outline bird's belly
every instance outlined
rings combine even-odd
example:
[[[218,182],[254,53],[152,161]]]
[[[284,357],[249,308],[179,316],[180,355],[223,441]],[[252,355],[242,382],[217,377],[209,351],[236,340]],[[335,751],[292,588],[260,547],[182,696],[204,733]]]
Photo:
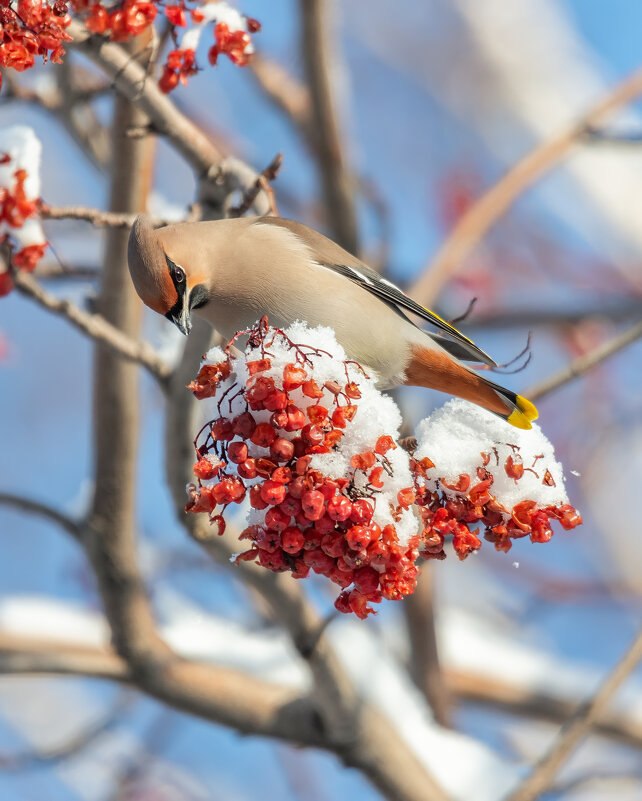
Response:
[[[238,331],[251,328],[263,314],[267,315],[270,325],[279,328],[286,328],[296,320],[304,321],[311,327],[322,325],[333,329],[348,358],[376,373],[378,385],[382,388],[396,386],[402,382],[404,370],[410,356],[409,341],[416,339],[417,329],[383,304],[378,307],[376,316],[361,313],[358,304],[346,302],[346,298],[332,298],[320,296],[315,299],[314,305],[299,302],[296,309],[286,302],[276,304],[272,302],[269,308],[250,307],[243,303],[211,302],[200,313],[229,341]]]

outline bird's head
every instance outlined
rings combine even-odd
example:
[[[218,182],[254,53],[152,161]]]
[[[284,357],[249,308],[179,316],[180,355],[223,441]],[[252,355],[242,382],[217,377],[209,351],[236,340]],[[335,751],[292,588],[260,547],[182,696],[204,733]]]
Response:
[[[181,224],[155,230],[147,216],[139,215],[136,219],[130,233],[128,248],[128,263],[133,283],[140,298],[148,306],[174,323],[183,334],[187,335],[191,329],[191,311],[205,305],[209,298],[209,292],[194,262],[194,256],[190,251],[191,237]]]

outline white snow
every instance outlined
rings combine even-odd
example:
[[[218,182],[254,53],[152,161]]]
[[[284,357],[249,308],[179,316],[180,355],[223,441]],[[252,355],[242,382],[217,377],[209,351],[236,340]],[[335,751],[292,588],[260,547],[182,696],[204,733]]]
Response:
[[[436,466],[426,471],[430,488],[453,496],[457,493],[442,486],[439,479],[455,482],[460,474],[468,474],[471,478],[471,485],[477,483],[477,469],[483,467],[493,475],[492,494],[509,509],[522,500],[531,499],[541,506],[568,504],[562,465],[555,458],[554,448],[536,423],[531,430],[517,429],[493,414],[463,400],[456,399],[448,402],[420,423],[417,430],[418,447],[415,454],[417,459],[428,457]],[[506,473],[505,462],[510,455],[516,461],[521,457],[525,470],[521,479],[515,480]],[[543,481],[546,470],[550,472],[555,486],[547,486]],[[488,463],[484,465],[483,453],[489,455]]]
[[[10,160],[5,164],[0,164],[0,187],[5,187],[12,191],[15,186],[15,171],[23,169],[28,173],[24,185],[26,197],[30,200],[39,199],[41,190],[40,183],[41,143],[32,128],[22,125],[14,125],[0,128],[0,155],[9,154]],[[0,237],[8,234],[17,241],[19,249],[32,245],[45,243],[46,239],[39,220],[30,217],[21,228],[13,228],[3,221],[0,225]]]

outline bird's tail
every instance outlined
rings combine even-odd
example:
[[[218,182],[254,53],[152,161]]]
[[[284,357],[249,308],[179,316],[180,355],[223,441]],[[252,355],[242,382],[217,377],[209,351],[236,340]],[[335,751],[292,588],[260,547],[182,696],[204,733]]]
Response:
[[[530,429],[532,421],[538,418],[537,409],[530,401],[512,391],[490,381],[464,365],[441,349],[413,346],[411,359],[406,371],[406,384],[431,388],[468,400],[498,415],[517,428]]]

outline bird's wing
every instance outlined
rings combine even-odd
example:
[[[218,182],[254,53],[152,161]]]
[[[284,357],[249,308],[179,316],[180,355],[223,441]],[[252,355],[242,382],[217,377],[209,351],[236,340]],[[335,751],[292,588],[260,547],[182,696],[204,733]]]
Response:
[[[321,265],[336,272],[358,284],[368,291],[390,304],[412,313],[436,326],[443,331],[460,346],[457,350],[457,357],[484,363],[490,366],[496,366],[495,361],[469,339],[435,313],[419,304],[407,295],[393,283],[381,277],[373,270],[364,265],[358,267],[331,263]],[[435,336],[444,349],[449,350],[444,338]]]
[[[490,366],[496,366],[495,361],[459,331],[433,312],[417,303],[394,284],[381,276],[354,256],[323,235],[298,222],[279,217],[266,217],[257,219],[258,223],[274,225],[288,229],[302,240],[309,248],[316,263],[349,279],[371,293],[400,310],[408,311],[431,323],[443,331],[460,345],[468,360],[485,363]],[[447,345],[440,343],[447,350]]]

